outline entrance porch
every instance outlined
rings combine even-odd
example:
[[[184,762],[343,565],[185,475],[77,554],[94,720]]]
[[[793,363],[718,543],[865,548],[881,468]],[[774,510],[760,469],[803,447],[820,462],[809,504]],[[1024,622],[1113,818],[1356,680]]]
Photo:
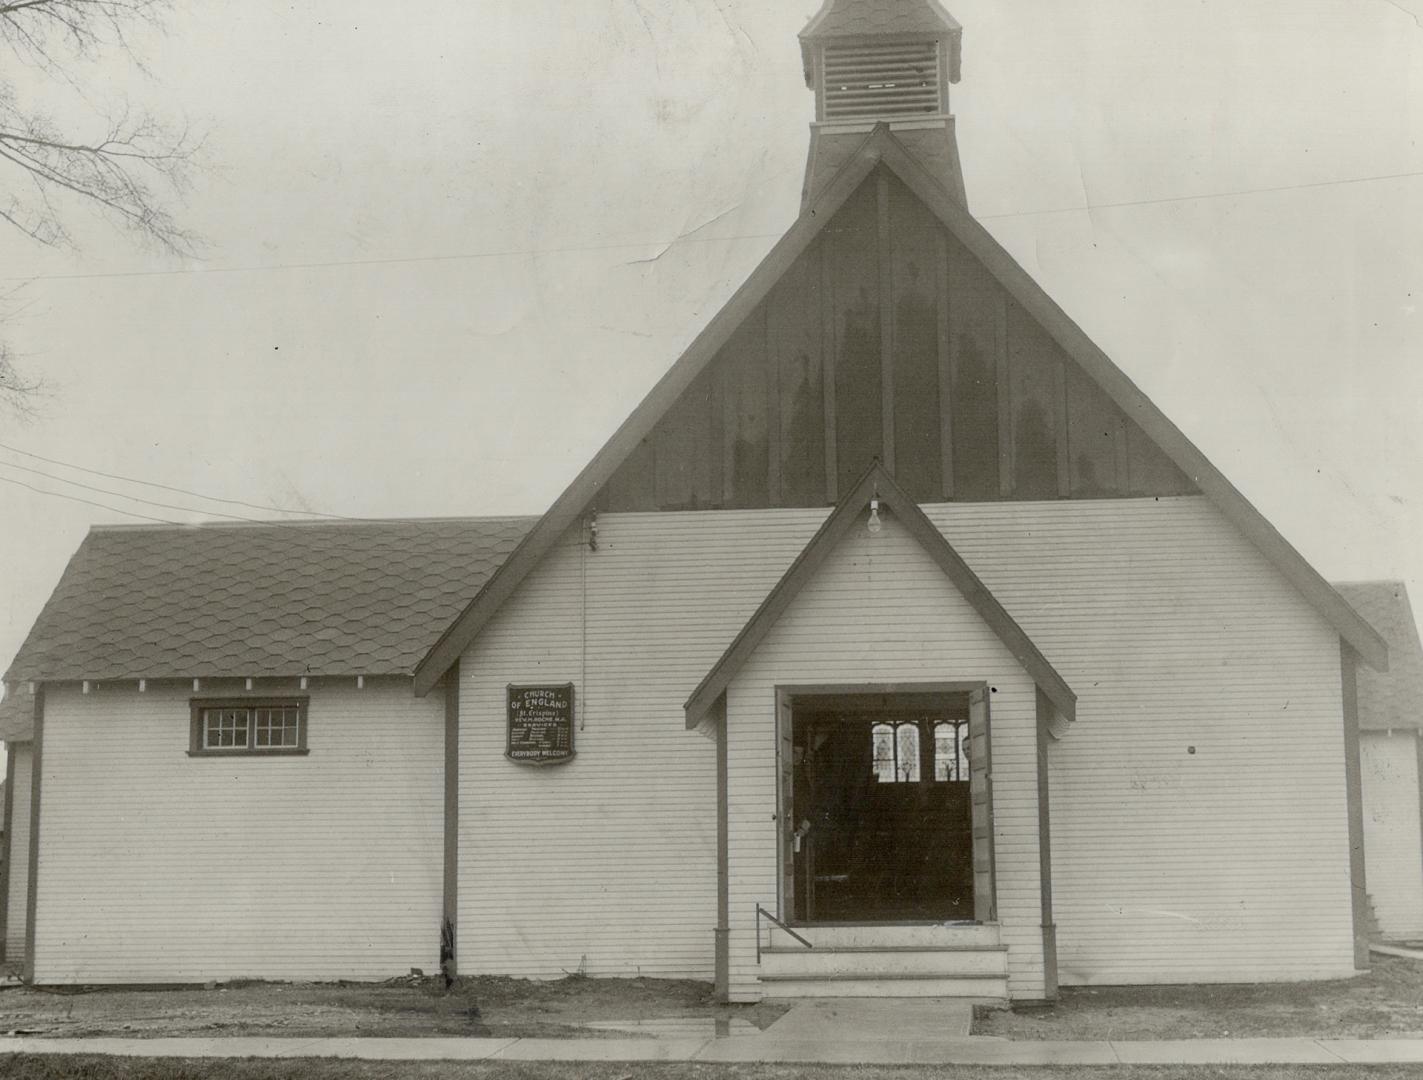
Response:
[[[757,912],[758,979],[766,997],[1008,997],[1008,956],[995,915],[989,685],[967,685],[922,692],[844,693],[782,690],[778,695],[778,819],[781,825],[779,910]]]
[[[1055,995],[1054,947],[1039,768],[1051,706],[1023,674],[1007,672],[971,691],[958,684],[839,687],[768,687],[771,707],[758,713],[734,691],[718,721],[725,797],[721,872],[726,920],[718,942],[718,981],[725,1000],[754,1001],[769,997],[956,997],[1038,999]],[[848,695],[877,706],[844,708]]]
[[[982,996],[988,978],[1014,999],[1042,999],[1056,994],[1055,946],[1051,912],[1047,743],[1075,714],[1075,694],[912,500],[876,467],[842,502],[688,700],[686,721],[718,741],[718,875],[717,982],[725,1000],[753,1002],[771,994],[841,993],[848,982],[884,996]]]

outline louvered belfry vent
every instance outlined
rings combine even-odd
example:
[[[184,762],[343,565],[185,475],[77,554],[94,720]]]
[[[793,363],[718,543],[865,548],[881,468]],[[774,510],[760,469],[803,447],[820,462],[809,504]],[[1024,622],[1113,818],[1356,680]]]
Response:
[[[824,120],[938,114],[946,109],[941,97],[940,50],[937,41],[910,41],[896,43],[827,45],[824,50]]]

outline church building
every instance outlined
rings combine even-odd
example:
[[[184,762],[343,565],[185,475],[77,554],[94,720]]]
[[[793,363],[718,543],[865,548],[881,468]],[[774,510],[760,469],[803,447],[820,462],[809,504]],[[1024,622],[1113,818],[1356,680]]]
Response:
[[[412,969],[528,977],[653,976],[713,980],[723,1000],[839,995],[1052,999],[1060,986],[1345,978],[1368,960],[1356,673],[1388,666],[1386,642],[1131,381],[1151,356],[1108,358],[969,212],[950,99],[961,75],[962,27],[934,0],[828,0],[799,38],[813,115],[801,213],[758,267],[542,517],[403,522],[95,528],[77,552],[5,679],[22,746],[7,792],[6,950],[34,984],[172,983],[235,979],[383,979]]]

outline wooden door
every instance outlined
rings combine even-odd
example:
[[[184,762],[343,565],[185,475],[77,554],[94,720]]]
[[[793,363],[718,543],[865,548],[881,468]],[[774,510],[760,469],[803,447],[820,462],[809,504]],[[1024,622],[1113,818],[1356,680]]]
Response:
[[[970,693],[969,728],[969,756],[974,885],[974,920],[981,923],[996,921],[996,895],[995,891],[991,751],[990,689],[986,685]]]
[[[781,870],[781,890],[779,916],[789,922],[797,917],[795,898],[794,808],[793,791],[795,765],[794,758],[794,729],[792,704],[788,696],[778,693],[776,715],[777,728],[778,788],[778,821]]]

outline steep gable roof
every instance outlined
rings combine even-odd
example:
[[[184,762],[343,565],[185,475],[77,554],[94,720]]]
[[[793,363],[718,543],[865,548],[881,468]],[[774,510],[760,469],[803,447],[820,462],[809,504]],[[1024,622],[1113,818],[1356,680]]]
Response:
[[[962,32],[963,26],[936,0],[827,0],[821,10],[798,35],[803,40],[817,40],[836,37],[884,36],[904,34],[945,34]]]
[[[1423,729],[1423,649],[1416,620],[1405,586],[1400,582],[1343,583],[1335,586],[1347,601],[1383,635],[1390,647],[1391,666],[1386,673],[1364,669],[1358,673],[1359,717],[1364,730]]]
[[[99,528],[90,532],[73,557],[5,677],[13,682],[178,677],[411,674],[418,660],[534,524],[529,517],[439,521]]]
[[[1076,718],[1076,694],[943,535],[881,465],[876,463],[843,499],[685,703],[686,727],[695,729],[777,621],[839,543],[865,520],[863,513],[875,496],[932,558],[1053,703],[1059,715],[1069,722]]]
[[[1373,628],[1362,618],[1052,299],[1022,267],[914,157],[883,123],[879,125],[798,218],[755,270],[560,497],[416,669],[416,693],[431,690],[487,622],[557,540],[588,508],[599,489],[639,444],[851,196],[876,168],[886,167],[902,181],[1072,359],[1159,447],[1279,570],[1371,667],[1387,669],[1389,647]]]

